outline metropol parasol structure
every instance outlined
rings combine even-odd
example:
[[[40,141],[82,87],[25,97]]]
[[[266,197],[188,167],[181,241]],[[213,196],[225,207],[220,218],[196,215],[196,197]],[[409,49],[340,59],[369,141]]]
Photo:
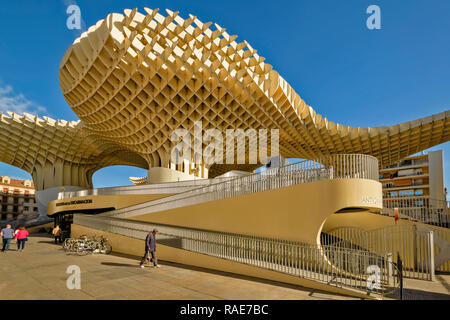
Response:
[[[382,207],[382,195],[378,169],[450,139],[450,111],[395,125],[368,128],[345,126],[335,123],[316,113],[299,95],[247,41],[240,42],[219,25],[202,22],[192,15],[185,19],[169,9],[166,15],[145,7],[146,15],[135,10],[125,10],[124,14],[112,13],[89,28],[67,50],[60,63],[59,78],[62,94],[80,120],[71,122],[11,113],[0,117],[0,140],[4,146],[0,160],[29,172],[33,178],[41,214],[58,217],[73,215],[72,237],[87,233],[104,234],[111,239],[115,251],[138,255],[144,230],[158,225],[165,237],[159,248],[162,259],[338,292],[329,283],[288,277],[290,271],[297,275],[305,271],[297,265],[302,258],[291,250],[313,250],[318,263],[342,270],[322,248],[309,246],[322,244],[323,233],[331,234],[340,228],[360,228],[361,232],[382,232],[390,236],[395,225],[391,218],[378,214]],[[312,160],[278,170],[276,175],[249,174],[265,163],[198,163],[193,155],[183,154],[183,163],[174,163],[171,154],[174,144],[170,136],[179,128],[194,133],[196,123],[201,123],[203,130],[215,129],[222,133],[229,129],[278,131],[279,155],[286,158],[300,158]],[[148,177],[131,179],[135,186],[92,189],[92,176],[95,171],[111,165],[127,165],[148,169]],[[344,270],[339,280],[325,269],[311,274],[333,281],[353,281],[355,270]],[[403,221],[404,239],[388,243],[408,243],[412,228],[431,228],[426,221],[417,226]],[[274,258],[267,246],[289,249],[281,259],[290,263],[287,267]],[[233,171],[248,174],[232,180],[223,177]],[[447,263],[447,257],[440,257],[439,266]],[[206,148],[207,141],[192,141]],[[241,255],[252,252],[244,262]],[[376,252],[377,258],[388,252]]]
[[[223,132],[227,129],[279,129],[279,153],[285,157],[312,159],[325,155],[348,153],[368,154],[377,157],[381,168],[405,157],[450,140],[449,111],[393,126],[367,128],[346,126],[335,123],[316,113],[299,95],[248,42],[237,42],[237,36],[227,34],[225,29],[216,24],[202,22],[191,14],[186,20],[168,9],[166,17],[156,10],[146,9],[146,15],[135,10],[125,10],[125,15],[112,13],[82,34],[66,52],[60,64],[59,75],[61,89],[67,102],[81,120],[70,122],[25,114],[2,114],[0,124],[1,129],[0,138],[6,151],[0,155],[0,161],[21,168],[32,175],[37,191],[58,186],[92,187],[92,174],[98,169],[112,165],[129,165],[146,169],[157,167],[185,170],[170,163],[171,133],[178,128],[192,130],[194,121],[201,121],[204,129],[216,128]],[[253,171],[259,165],[213,165],[196,170],[199,177],[210,178],[234,169]]]

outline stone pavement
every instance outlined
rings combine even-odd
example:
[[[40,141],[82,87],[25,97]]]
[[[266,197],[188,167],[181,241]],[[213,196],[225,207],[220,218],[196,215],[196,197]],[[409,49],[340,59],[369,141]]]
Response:
[[[427,281],[412,279],[404,279],[404,299],[411,300],[450,300],[450,275],[446,274],[436,274],[436,281]]]
[[[139,260],[135,257],[130,257],[111,255],[96,255],[82,256],[66,253],[59,245],[55,245],[52,238],[42,234],[32,234],[29,239],[23,252],[18,252],[14,242],[9,252],[0,253],[0,299],[153,299],[192,299],[196,300],[213,299],[284,299],[311,300],[354,299],[354,298],[314,291],[310,289],[280,283],[224,273],[172,263],[161,262],[161,268],[139,268]],[[68,290],[65,282],[69,276],[66,272],[69,265],[78,265],[81,270],[81,290]]]

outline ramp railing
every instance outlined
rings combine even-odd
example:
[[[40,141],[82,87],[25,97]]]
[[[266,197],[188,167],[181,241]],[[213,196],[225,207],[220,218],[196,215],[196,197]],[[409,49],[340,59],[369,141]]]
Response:
[[[448,201],[436,199],[432,199],[425,197],[393,197],[389,198],[383,197],[383,208],[381,214],[394,217],[394,208],[398,208],[399,218],[408,220],[421,222],[427,224],[439,226],[445,228],[450,228],[450,207]]]
[[[341,248],[345,248],[371,252],[383,256],[392,253],[400,256],[403,262],[403,275],[406,277],[424,280],[434,280],[435,272],[433,231],[419,229],[412,225],[399,225],[368,231],[356,228],[348,227],[338,228],[321,234],[321,243],[326,246],[335,246]]]
[[[400,283],[396,266],[389,257],[375,254],[366,251],[343,248],[332,246],[321,246],[292,241],[238,234],[228,233],[165,225],[108,217],[96,216],[74,215],[74,223],[83,226],[102,231],[121,235],[141,240],[145,239],[148,232],[155,228],[159,231],[157,243],[164,245],[245,264],[256,267],[316,281],[330,285],[349,289],[379,298],[387,297],[398,298]]]

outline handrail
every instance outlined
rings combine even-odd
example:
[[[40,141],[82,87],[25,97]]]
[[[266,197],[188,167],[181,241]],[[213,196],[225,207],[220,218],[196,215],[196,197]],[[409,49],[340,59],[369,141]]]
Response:
[[[399,196],[397,197],[383,197],[383,202],[385,206],[389,208],[393,208],[398,207],[398,208],[407,207],[421,207],[441,209],[450,209],[450,202],[446,200],[430,198],[422,196]],[[421,201],[421,204],[418,202]]]
[[[235,177],[220,177],[222,178],[206,179],[199,179],[182,181],[178,181],[156,184],[134,185],[128,186],[106,187],[104,188],[88,189],[76,191],[65,191],[58,193],[58,199],[71,198],[76,197],[98,195],[107,195],[130,194],[136,194],[155,190],[161,193],[180,193],[176,189],[180,189],[184,192],[195,188],[220,182],[221,181],[233,179]]]
[[[382,255],[398,252],[404,263],[404,276],[424,280],[434,280],[434,270],[431,266],[435,265],[431,250],[429,230],[420,230],[409,224],[402,225],[396,225],[370,230],[365,230],[355,227],[339,227],[321,234],[321,244],[368,251]]]
[[[417,221],[427,224],[434,225],[446,228],[450,228],[450,213],[449,202],[445,200],[428,198],[424,197],[404,196],[406,197],[397,197],[383,198],[383,208],[379,213],[383,215],[394,217],[394,209],[398,207],[399,217],[400,219]]]
[[[268,172],[276,170],[280,170],[280,172],[294,170],[293,168],[298,167],[304,170],[321,167],[333,168],[328,179],[355,178],[369,179],[378,181],[378,160],[370,155],[356,154],[338,154],[336,155],[322,156],[312,160],[304,160],[296,163],[290,164],[278,169],[272,169],[265,171]],[[183,193],[197,188],[206,187],[220,183],[224,183],[228,181],[248,178],[250,176],[256,176],[265,174],[261,172],[242,177],[225,177],[210,179],[203,179],[173,182],[152,185],[150,184],[135,186],[125,186],[101,188],[67,192],[63,191],[58,194],[58,199],[69,198],[82,196],[133,193],[144,191],[156,190],[161,193]],[[174,188],[186,188],[190,190],[183,190],[180,192],[176,192]],[[167,192],[173,190],[175,192]]]

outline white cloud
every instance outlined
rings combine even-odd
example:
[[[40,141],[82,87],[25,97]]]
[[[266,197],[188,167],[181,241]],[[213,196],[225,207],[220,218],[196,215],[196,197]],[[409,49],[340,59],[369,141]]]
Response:
[[[4,113],[8,111],[14,112],[18,114],[22,114],[26,112],[34,114],[43,113],[47,113],[46,108],[39,105],[27,99],[23,94],[19,93],[15,93],[13,87],[9,85],[3,86],[0,85],[0,112]]]

